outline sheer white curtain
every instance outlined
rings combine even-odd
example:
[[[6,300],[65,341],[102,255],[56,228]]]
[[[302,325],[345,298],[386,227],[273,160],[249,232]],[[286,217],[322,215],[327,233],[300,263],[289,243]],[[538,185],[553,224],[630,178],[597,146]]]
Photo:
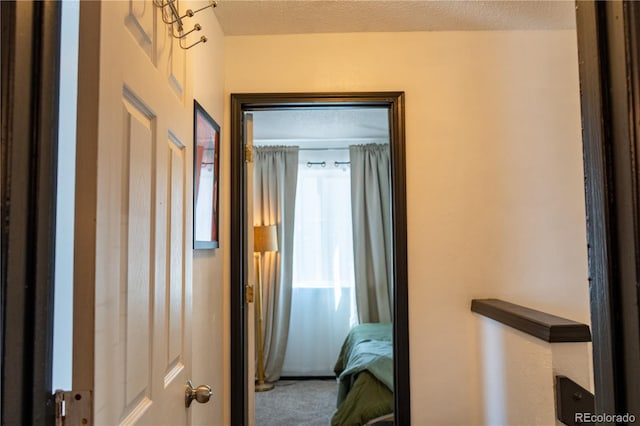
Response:
[[[254,225],[277,225],[278,241],[278,252],[266,252],[263,257],[262,282],[264,328],[263,332],[265,379],[270,382],[278,380],[281,374],[288,336],[291,304],[293,232],[298,161],[298,147],[262,147],[254,146]]]
[[[393,302],[392,253],[391,239],[392,235],[391,208],[391,188],[389,150],[389,144],[369,144],[350,146],[353,229],[357,311],[360,322],[391,322],[392,316],[391,306]]]
[[[290,329],[283,370],[284,376],[296,376],[333,375],[333,368],[343,340],[349,330],[357,321],[355,310],[350,182],[350,173],[348,167],[336,168],[333,162],[337,157],[332,150],[331,161],[325,161],[325,167],[317,166],[307,167],[305,152],[300,153],[301,163],[299,167],[294,237],[293,287]],[[347,153],[343,151],[344,159]]]

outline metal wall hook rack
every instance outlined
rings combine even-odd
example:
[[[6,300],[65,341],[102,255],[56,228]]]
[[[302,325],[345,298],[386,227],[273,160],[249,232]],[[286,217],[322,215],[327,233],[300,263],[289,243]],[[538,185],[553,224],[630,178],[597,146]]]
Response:
[[[195,43],[187,44],[187,36],[192,33],[201,31],[202,27],[199,23],[195,23],[191,30],[185,31],[184,27],[184,20],[191,18],[201,11],[211,8],[217,7],[217,2],[212,0],[206,5],[196,10],[188,9],[182,15],[179,9],[178,0],[153,0],[154,5],[160,9],[162,15],[162,19],[164,23],[170,26],[171,36],[179,40],[179,45],[182,49],[187,50],[198,44],[207,42],[207,37],[203,35]]]

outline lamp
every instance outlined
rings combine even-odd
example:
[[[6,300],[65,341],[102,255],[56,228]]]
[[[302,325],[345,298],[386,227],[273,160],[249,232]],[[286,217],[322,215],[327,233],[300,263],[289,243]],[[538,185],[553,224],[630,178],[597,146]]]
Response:
[[[255,388],[257,392],[273,390],[274,384],[265,383],[264,364],[263,341],[262,285],[262,253],[267,252],[273,252],[278,250],[277,235],[277,229],[276,225],[263,225],[261,226],[254,226],[254,262],[257,263],[257,274],[258,288],[255,309],[256,307],[256,315],[258,322],[257,332],[258,344],[258,349],[257,382]]]

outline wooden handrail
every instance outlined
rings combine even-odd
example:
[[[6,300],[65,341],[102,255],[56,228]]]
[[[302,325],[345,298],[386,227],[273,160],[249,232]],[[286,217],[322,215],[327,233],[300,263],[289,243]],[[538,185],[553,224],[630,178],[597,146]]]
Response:
[[[497,299],[473,299],[471,306],[471,311],[495,320],[516,329],[545,341],[553,343],[564,342],[591,342],[590,330],[588,325],[504,301]]]

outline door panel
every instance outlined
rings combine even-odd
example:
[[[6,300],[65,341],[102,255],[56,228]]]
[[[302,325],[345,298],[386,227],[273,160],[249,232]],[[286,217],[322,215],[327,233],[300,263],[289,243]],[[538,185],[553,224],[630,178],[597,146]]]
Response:
[[[125,24],[131,35],[149,58],[155,62],[155,51],[154,47],[156,39],[154,28],[154,22],[156,19],[156,11],[150,1],[144,1],[128,0],[128,6],[129,10],[125,20]]]
[[[170,141],[168,147],[169,160],[168,171],[168,206],[169,210],[167,236],[170,242],[167,254],[168,279],[166,309],[166,317],[168,333],[167,348],[165,386],[169,384],[184,367],[184,341],[183,337],[185,325],[183,315],[183,307],[185,290],[184,261],[184,209],[185,199],[184,195],[185,183],[185,146],[176,138],[170,134]]]
[[[94,322],[93,334],[87,339],[74,339],[74,354],[80,354],[79,365],[73,375],[93,375],[93,383],[78,387],[94,389],[94,416],[96,424],[151,424],[186,425],[190,423],[189,409],[184,405],[184,387],[191,374],[191,242],[191,146],[185,142],[192,140],[192,110],[184,103],[187,72],[186,57],[167,31],[158,9],[149,1],[81,3],[81,20],[99,45],[80,44],[80,61],[91,61],[97,72],[81,75],[79,85],[79,97],[90,96],[91,102],[85,101],[86,111],[94,111],[94,122],[78,120],[85,147],[78,150],[78,179],[96,185],[80,185],[77,198],[95,199],[95,204],[79,203],[75,216],[94,215],[95,221],[83,221],[83,229],[76,228],[76,259],[80,257],[75,279],[94,291],[95,309],[93,318],[89,309],[76,302],[74,313],[80,322]],[[82,352],[82,344],[93,338],[95,351]],[[90,92],[97,87],[97,96]],[[98,47],[99,55],[91,53]]]
[[[121,180],[123,188],[122,193],[122,213],[120,247],[121,259],[119,340],[124,342],[125,357],[124,362],[125,370],[121,371],[123,382],[125,399],[124,418],[141,405],[147,404],[150,393],[151,365],[149,361],[152,351],[150,344],[152,318],[149,296],[153,290],[152,261],[153,254],[152,247],[155,217],[151,213],[151,196],[154,185],[152,171],[153,147],[155,143],[151,126],[155,118],[146,111],[141,111],[125,100],[124,104],[125,108],[124,121],[125,132],[122,142],[123,164]]]
[[[173,43],[169,58],[169,81],[171,89],[173,90],[178,99],[184,101],[184,91],[186,75],[185,59],[186,52],[177,46],[177,43]]]

